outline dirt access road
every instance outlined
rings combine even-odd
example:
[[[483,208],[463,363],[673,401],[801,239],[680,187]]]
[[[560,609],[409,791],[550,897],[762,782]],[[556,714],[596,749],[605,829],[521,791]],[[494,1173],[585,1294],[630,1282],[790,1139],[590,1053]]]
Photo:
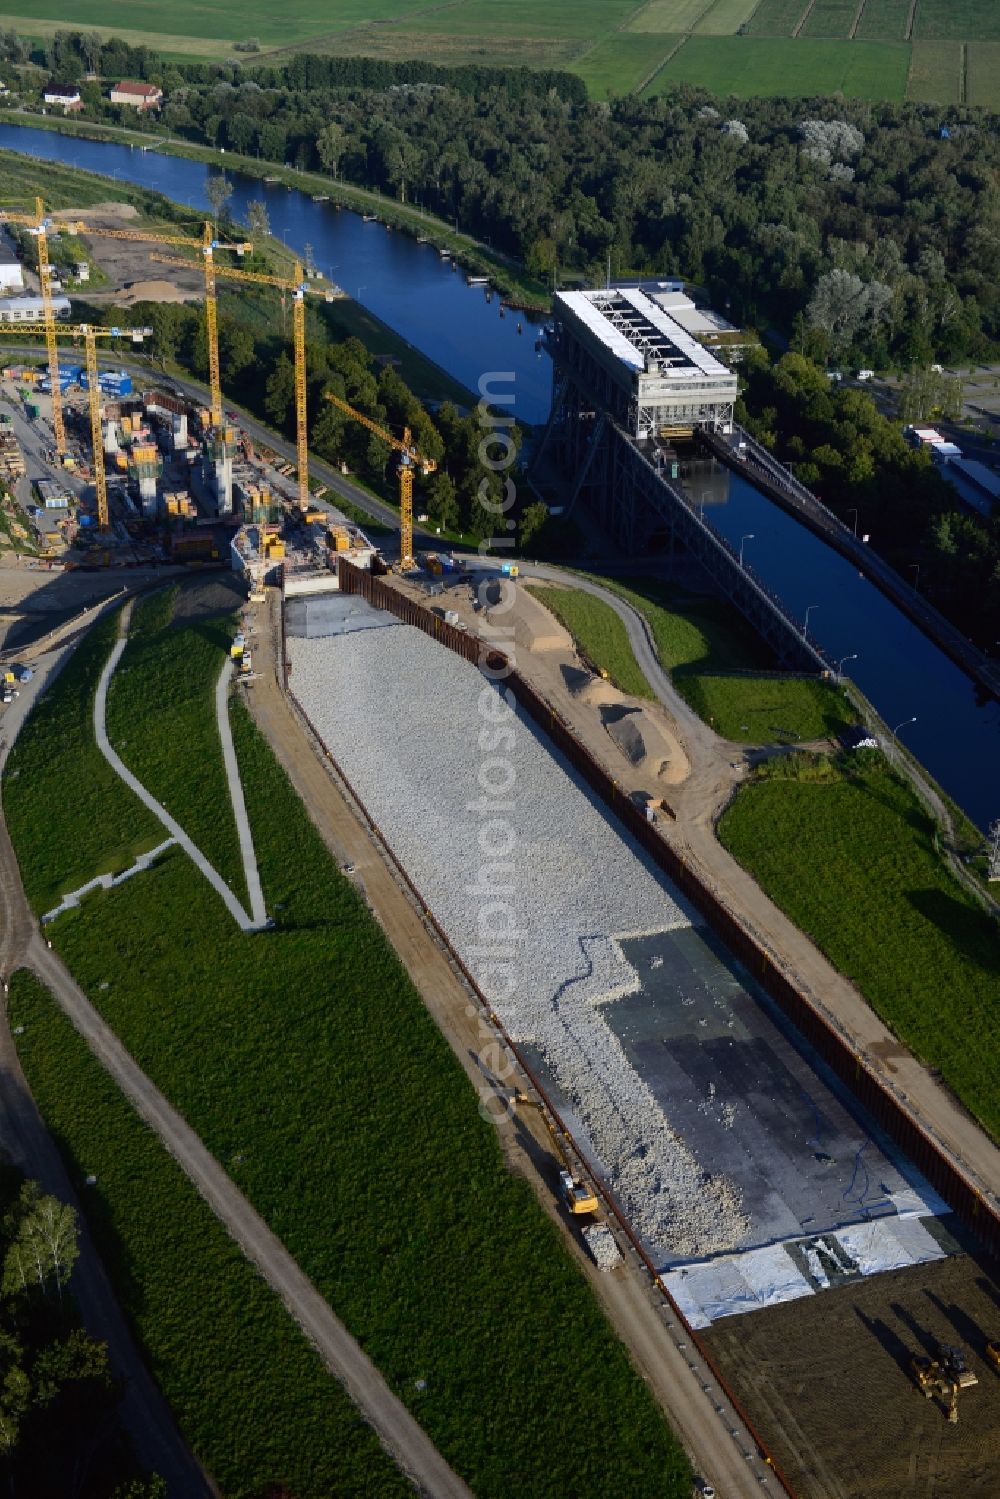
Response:
[[[987,1201],[1000,1206],[1000,1151],[960,1104],[878,1018],[861,993],[824,956],[810,939],[781,911],[719,842],[715,828],[717,817],[750,767],[746,748],[721,739],[681,698],[658,660],[647,622],[629,604],[594,581],[541,565],[521,564],[521,576],[579,589],[605,601],[622,620],[637,661],[692,769],[684,782],[664,788],[676,820],[661,819],[660,830],[707,886],[720,896],[731,912],[835,1025],[850,1036],[853,1045],[898,1095],[925,1130],[951,1155]],[[578,695],[565,691],[558,655],[517,649],[517,666],[551,702],[624,787],[654,789],[649,776],[628,766],[615,751],[597,712]],[[486,627],[457,593],[449,593],[447,603],[465,616],[471,630],[485,633]],[[514,620],[514,644],[518,644],[516,590],[513,608],[502,617],[504,623]],[[479,563],[496,571],[496,562]]]
[[[271,592],[267,604],[257,605],[250,628],[256,632],[253,651],[261,668],[247,694],[251,711],[330,851],[357,884],[480,1097],[496,1096],[496,1080],[480,1059],[485,1045],[495,1040],[467,986],[398,879],[363,816],[279,684],[279,602]],[[688,1339],[686,1331],[652,1287],[637,1259],[629,1253],[624,1264],[608,1275],[597,1271],[571,1222],[557,1207],[558,1169],[548,1134],[535,1109],[523,1109],[512,1117],[502,1110],[490,1110],[508,1166],[530,1181],[545,1211],[559,1225],[573,1256],[699,1471],[728,1499],[781,1492],[774,1474],[758,1456],[756,1443]],[[517,1071],[505,1080],[503,1091],[530,1086]]]

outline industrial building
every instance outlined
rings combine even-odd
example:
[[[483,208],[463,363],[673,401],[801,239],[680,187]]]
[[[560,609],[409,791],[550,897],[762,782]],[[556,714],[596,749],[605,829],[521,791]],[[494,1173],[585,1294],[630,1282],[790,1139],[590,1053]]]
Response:
[[[0,323],[40,322],[44,320],[44,305],[41,297],[32,296],[0,298]],[[64,321],[70,317],[71,307],[69,299],[64,296],[53,296],[52,302],[54,317]]]
[[[690,437],[697,428],[729,432],[738,390],[737,376],[657,300],[637,287],[610,287],[605,289],[557,293],[554,302],[553,349],[563,369],[572,372],[578,385],[588,390],[630,438],[641,441],[657,436]],[[685,317],[694,304],[681,293],[672,293],[688,305],[676,307]]]
[[[0,233],[0,292],[18,291],[23,288],[23,275],[21,263],[11,243],[7,237]]]

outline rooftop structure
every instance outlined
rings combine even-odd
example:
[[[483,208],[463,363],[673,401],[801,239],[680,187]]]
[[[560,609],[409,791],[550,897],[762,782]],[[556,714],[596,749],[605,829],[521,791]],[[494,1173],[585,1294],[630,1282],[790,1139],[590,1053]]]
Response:
[[[0,291],[20,290],[23,286],[23,276],[21,263],[10,240],[0,232]]]
[[[594,398],[632,439],[691,435],[697,427],[730,431],[738,378],[687,329],[645,291],[634,287],[611,287],[606,289],[557,293],[554,304],[556,361],[591,391]]]
[[[43,100],[45,104],[62,108],[66,111],[82,109],[82,101],[79,88],[75,86],[51,83],[46,86],[43,95]]]
[[[41,297],[29,296],[0,299],[0,323],[39,322],[44,320],[44,305]],[[52,302],[54,315],[58,319],[66,319],[70,317],[71,308],[69,299],[64,296],[54,296]]]
[[[111,103],[125,105],[139,109],[155,108],[162,102],[163,94],[159,87],[148,83],[129,80],[123,80],[111,88],[109,99]]]

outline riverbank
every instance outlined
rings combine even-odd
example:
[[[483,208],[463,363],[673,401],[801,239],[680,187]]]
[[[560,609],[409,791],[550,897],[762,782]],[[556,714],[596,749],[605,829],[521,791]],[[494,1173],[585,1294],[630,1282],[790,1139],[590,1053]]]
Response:
[[[529,276],[520,265],[422,209],[385,198],[381,193],[338,181],[323,174],[299,170],[290,166],[200,145],[167,136],[66,117],[56,117],[12,109],[0,113],[0,121],[84,139],[124,145],[147,152],[170,155],[218,167],[220,171],[237,171],[272,185],[279,184],[375,218],[388,228],[399,229],[448,252],[466,271],[486,276],[511,306],[527,311],[548,312],[549,297],[543,285]]]

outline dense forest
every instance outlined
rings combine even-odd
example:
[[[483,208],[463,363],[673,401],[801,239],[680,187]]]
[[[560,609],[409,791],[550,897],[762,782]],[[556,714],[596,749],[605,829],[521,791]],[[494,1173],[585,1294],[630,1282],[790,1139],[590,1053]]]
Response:
[[[834,101],[749,100],[727,106],[687,87],[657,99],[592,103],[581,97],[575,80],[523,70],[437,69],[424,79],[425,66],[297,56],[281,67],[165,63],[146,52],[78,33],[59,33],[47,47],[45,60],[56,74],[146,72],[167,92],[158,127],[191,140],[320,171],[426,207],[526,264],[539,278],[554,283],[628,273],[679,275],[701,286],[736,322],[781,333],[818,360],[879,366],[979,358],[1000,346],[1000,139],[993,116],[968,108]],[[95,118],[120,119],[96,82],[83,85],[84,100]],[[0,55],[12,47],[2,34]]]

